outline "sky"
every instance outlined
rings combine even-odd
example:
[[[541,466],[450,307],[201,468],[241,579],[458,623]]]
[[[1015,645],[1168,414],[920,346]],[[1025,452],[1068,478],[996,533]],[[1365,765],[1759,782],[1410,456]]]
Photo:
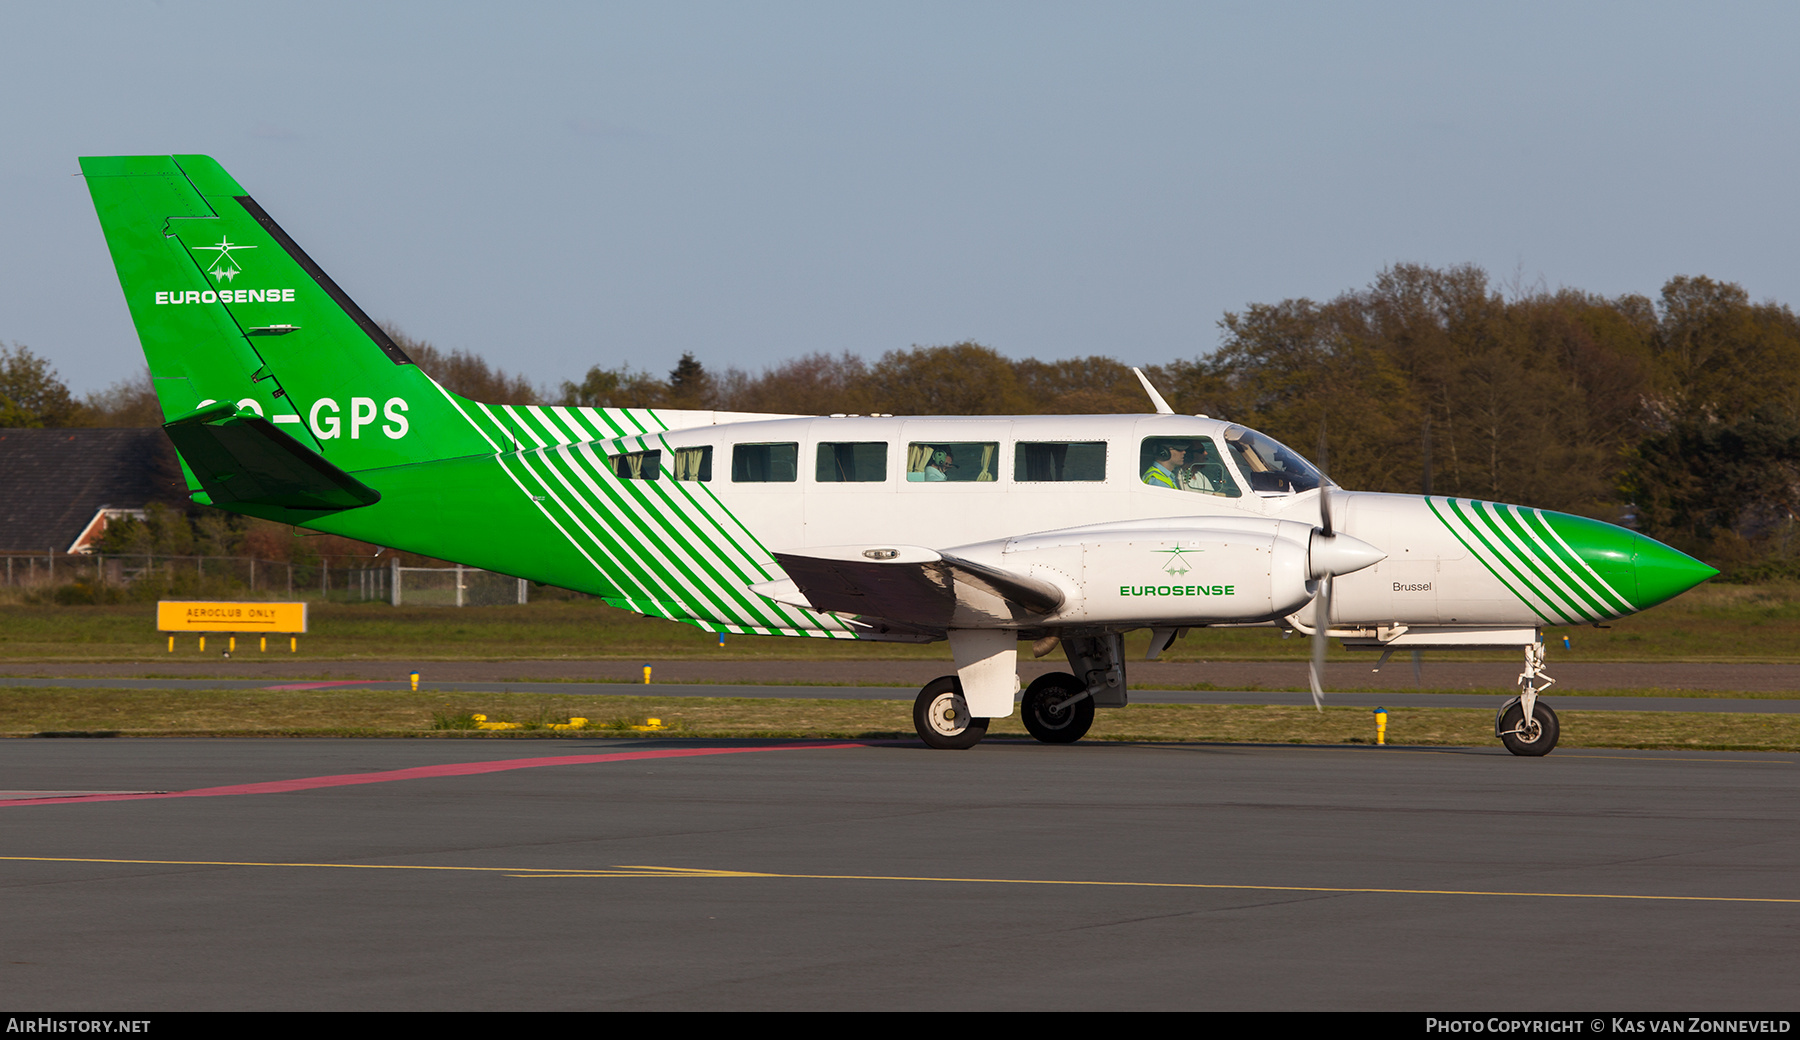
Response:
[[[442,348],[471,350],[546,387],[600,365],[667,373],[682,353],[751,372],[814,351],[864,355],[971,339],[1017,359],[1109,355],[1137,365],[1197,357],[1218,347],[1223,314],[1296,296],[1323,299],[1365,286],[1392,263],[1480,264],[1502,292],[1541,287],[1654,296],[1670,276],[1701,274],[1742,285],[1753,299],[1800,303],[1795,188],[1800,162],[1800,5],[1789,3],[677,3],[221,3],[128,1],[0,6],[0,339],[46,356],[77,394],[105,388],[144,364],[76,160],[79,155],[201,153],[214,156],[369,314]]]

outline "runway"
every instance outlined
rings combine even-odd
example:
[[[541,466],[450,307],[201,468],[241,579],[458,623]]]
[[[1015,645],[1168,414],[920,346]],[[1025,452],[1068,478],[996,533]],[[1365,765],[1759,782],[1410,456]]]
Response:
[[[553,695],[899,700],[913,701],[918,689],[910,687],[699,683],[660,683],[656,684],[557,682],[420,682],[421,693],[533,693]],[[253,690],[294,691],[331,688],[407,690],[410,682],[357,679],[316,680],[121,678],[52,678],[0,677],[0,687],[95,689]],[[1761,697],[1583,695],[1556,689],[1545,696],[1550,703],[1586,710],[1677,711],[1695,712],[1800,713],[1800,700],[1773,695]],[[1337,706],[1371,706],[1496,709],[1512,691],[1459,693],[1359,692],[1329,691],[1326,703]],[[1312,706],[1309,692],[1246,690],[1240,691],[1131,689],[1130,700],[1137,704],[1277,705]]]
[[[1789,968],[1799,915],[1800,755],[1576,750],[1527,761],[1500,750],[987,742],[968,752],[930,752],[917,744],[616,741],[232,740],[8,741],[0,769],[0,882],[6,888],[8,952],[0,983],[14,1005],[39,1009],[1025,1009],[1732,1010],[1792,1007],[1799,988]]]

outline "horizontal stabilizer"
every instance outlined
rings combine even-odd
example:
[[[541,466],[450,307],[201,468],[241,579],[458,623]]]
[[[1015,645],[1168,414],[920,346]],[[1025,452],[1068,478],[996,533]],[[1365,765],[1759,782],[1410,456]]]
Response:
[[[224,402],[204,407],[165,424],[165,430],[213,505],[225,508],[240,506],[322,511],[339,511],[373,504],[381,498],[378,493],[258,416],[239,413],[234,403]]]
[[[878,618],[934,628],[946,628],[973,612],[988,620],[1015,621],[1047,615],[1062,607],[1063,594],[1055,585],[1037,579],[918,546],[843,546],[774,553],[794,587],[815,610]]]

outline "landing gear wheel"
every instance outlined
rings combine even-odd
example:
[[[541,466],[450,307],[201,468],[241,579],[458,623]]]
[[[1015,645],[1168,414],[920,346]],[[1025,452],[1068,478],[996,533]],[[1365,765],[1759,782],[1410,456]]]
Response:
[[[1556,746],[1559,736],[1559,721],[1553,710],[1540,700],[1534,708],[1532,721],[1525,723],[1521,704],[1513,704],[1503,715],[1500,723],[1501,739],[1508,751],[1519,756],[1536,757],[1546,755]]]
[[[1055,744],[1074,743],[1088,732],[1094,720],[1095,706],[1091,696],[1059,709],[1056,705],[1082,692],[1086,687],[1074,675],[1067,673],[1051,673],[1039,677],[1030,684],[1022,698],[1021,713],[1024,724],[1032,736],[1040,742]]]
[[[985,736],[990,720],[971,716],[958,679],[954,676],[944,676],[924,685],[916,700],[913,713],[916,732],[928,746],[938,749],[965,749],[975,746]]]

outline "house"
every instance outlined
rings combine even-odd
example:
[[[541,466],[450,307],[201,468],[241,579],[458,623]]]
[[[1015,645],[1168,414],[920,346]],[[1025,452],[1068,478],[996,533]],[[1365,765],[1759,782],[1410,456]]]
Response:
[[[81,428],[17,429],[0,429],[0,553],[88,553],[99,539],[109,518],[127,515],[142,518],[144,509],[154,501],[185,509],[188,497],[178,461],[168,438],[160,428],[100,429]]]

